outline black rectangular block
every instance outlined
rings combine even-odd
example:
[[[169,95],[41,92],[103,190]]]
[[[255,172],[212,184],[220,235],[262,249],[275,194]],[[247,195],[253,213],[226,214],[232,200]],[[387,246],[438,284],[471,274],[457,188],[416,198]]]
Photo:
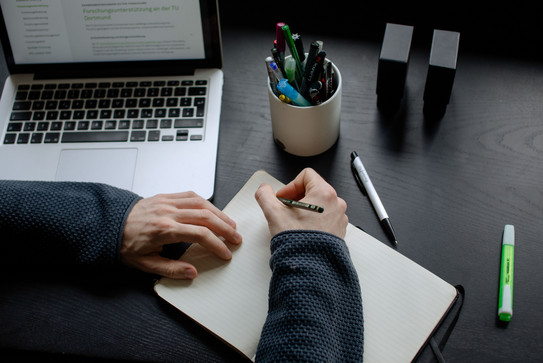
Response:
[[[388,102],[390,101],[399,103],[404,93],[413,31],[413,26],[387,23],[380,53],[378,68],[376,92],[379,98],[384,98]]]
[[[424,93],[424,103],[436,107],[444,107],[448,104],[452,90],[456,71],[460,34],[454,31],[434,30],[428,70]]]

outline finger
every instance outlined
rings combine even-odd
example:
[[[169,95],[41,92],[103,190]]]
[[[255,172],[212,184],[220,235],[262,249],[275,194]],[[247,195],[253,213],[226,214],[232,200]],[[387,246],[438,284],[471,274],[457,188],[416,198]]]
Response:
[[[178,224],[176,229],[172,233],[177,237],[179,241],[191,242],[192,243],[197,243],[201,245],[217,256],[225,260],[229,260],[233,257],[231,252],[223,241],[209,229],[206,227],[189,224]]]
[[[265,183],[259,187],[255,193],[255,198],[257,202],[263,211],[267,219],[273,209],[283,205],[279,202],[273,189],[269,184]]]
[[[197,277],[197,271],[195,267],[189,263],[184,261],[165,258],[159,255],[153,255],[151,256],[145,256],[140,258],[137,263],[137,267],[143,271],[174,279],[193,279]]]
[[[236,228],[236,223],[226,214],[220,210],[209,201],[199,196],[193,192],[184,192],[182,193],[177,193],[168,195],[173,205],[178,209],[205,209],[210,211],[223,221],[231,226],[231,227]]]
[[[228,224],[222,219],[214,213],[206,209],[179,209],[173,218],[176,222],[180,223],[206,227],[229,242],[235,244],[239,244],[243,241],[241,235],[229,224]]]
[[[277,196],[280,197],[297,200],[300,200],[306,196],[312,189],[317,187],[322,183],[327,184],[322,177],[311,168],[304,168],[292,181],[282,188],[277,192]]]

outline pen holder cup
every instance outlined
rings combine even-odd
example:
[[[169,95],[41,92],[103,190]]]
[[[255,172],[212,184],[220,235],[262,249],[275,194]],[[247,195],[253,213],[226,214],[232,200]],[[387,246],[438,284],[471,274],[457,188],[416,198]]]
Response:
[[[332,62],[334,91],[333,95],[321,104],[317,105],[302,107],[282,102],[273,91],[268,79],[268,89],[273,136],[276,144],[285,151],[291,154],[299,156],[313,156],[323,153],[333,146],[339,137],[342,90],[342,82],[341,75],[337,67]]]

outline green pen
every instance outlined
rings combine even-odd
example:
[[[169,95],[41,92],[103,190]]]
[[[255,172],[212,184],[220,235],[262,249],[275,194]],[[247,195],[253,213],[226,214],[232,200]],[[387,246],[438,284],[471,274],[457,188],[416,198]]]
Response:
[[[288,25],[284,25],[282,28],[285,38],[287,45],[289,48],[291,55],[294,59],[296,63],[296,68],[295,77],[297,84],[301,84],[302,79],[303,75],[303,66],[297,51],[290,29]]]
[[[510,322],[513,312],[513,279],[514,257],[514,225],[505,225],[503,234],[502,243],[501,266],[500,279],[498,317],[502,321]]]

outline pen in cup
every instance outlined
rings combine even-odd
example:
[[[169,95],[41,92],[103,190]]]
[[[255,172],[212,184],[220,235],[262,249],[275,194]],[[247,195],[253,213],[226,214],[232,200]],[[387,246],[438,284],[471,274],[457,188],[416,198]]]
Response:
[[[295,74],[296,70],[295,60],[290,57],[285,59],[284,64],[284,68],[286,77],[289,81],[292,84],[296,84]]]
[[[293,33],[292,36],[295,47],[301,62],[303,63],[305,59],[305,54],[302,39],[301,35],[297,33]]]
[[[285,78],[283,74],[275,62],[272,62],[268,64],[268,65],[275,77],[277,82],[280,80]]]
[[[294,59],[296,63],[296,69],[295,78],[298,83],[300,83],[303,75],[303,66],[301,62],[293,40],[291,31],[288,25],[284,25],[282,28],[286,43],[290,51],[291,55]]]
[[[286,45],[285,39],[283,31],[283,26],[285,26],[285,23],[279,21],[276,25],[276,46],[279,56],[281,60],[278,64],[282,65],[282,61],[284,58],[285,49]]]
[[[292,103],[298,106],[311,106],[311,103],[303,97],[289,84],[287,79],[281,79],[277,85],[277,88],[280,93],[283,94],[290,99]]]
[[[275,79],[275,75],[271,67],[271,63],[273,63],[273,58],[270,56],[268,56],[265,60],[267,72],[268,72],[269,80],[271,86],[274,93],[277,93],[276,84],[277,84],[277,80]]]

